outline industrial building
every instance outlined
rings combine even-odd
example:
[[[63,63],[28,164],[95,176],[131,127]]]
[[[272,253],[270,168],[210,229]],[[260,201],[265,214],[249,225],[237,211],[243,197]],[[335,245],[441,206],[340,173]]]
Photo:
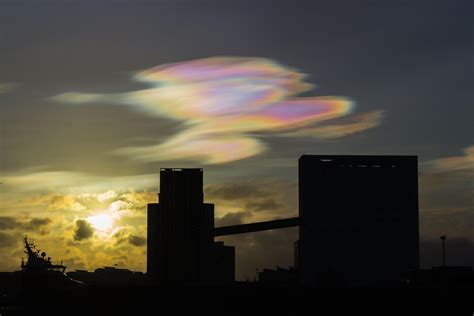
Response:
[[[329,284],[328,275],[339,283],[343,280],[347,286],[357,286],[372,285],[378,281],[402,279],[409,272],[419,268],[418,194],[417,156],[349,156],[303,155],[299,160],[299,198],[300,238],[296,249],[300,283],[307,285]]]
[[[147,273],[150,277],[160,284],[219,284],[233,282],[235,273],[235,265],[234,261],[235,253],[234,247],[225,246],[221,243],[214,243],[213,229],[214,225],[214,204],[203,203],[203,169],[173,169],[160,169],[160,184],[159,203],[148,204]]]
[[[291,270],[299,284],[306,286],[372,286],[388,280],[400,280],[419,267],[418,192],[417,156],[337,156],[303,155],[299,160],[299,217],[214,228],[214,205],[203,202],[203,169],[161,169],[159,203],[148,204],[148,238],[147,275],[160,284],[192,284],[211,285],[233,283],[235,276],[235,248],[214,241],[214,237],[299,226],[299,240],[294,243],[295,270]],[[268,268],[266,275],[274,275]]]

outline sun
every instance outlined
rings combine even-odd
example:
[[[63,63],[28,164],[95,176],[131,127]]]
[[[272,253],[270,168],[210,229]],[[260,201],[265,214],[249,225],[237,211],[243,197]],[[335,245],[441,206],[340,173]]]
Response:
[[[97,230],[105,232],[111,230],[113,226],[114,222],[113,218],[109,215],[104,213],[93,216],[88,216],[87,221]]]

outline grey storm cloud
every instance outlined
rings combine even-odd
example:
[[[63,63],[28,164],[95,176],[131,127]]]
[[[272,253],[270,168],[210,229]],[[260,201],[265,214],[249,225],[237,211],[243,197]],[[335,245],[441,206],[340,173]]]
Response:
[[[134,246],[141,247],[139,246],[144,246],[146,243],[146,238],[139,236],[134,235],[130,235],[128,238],[129,243]]]
[[[2,216],[0,219],[0,230],[13,230],[27,232],[37,232],[43,234],[46,232],[45,229],[48,226],[53,222],[50,218],[19,218],[6,216]]]
[[[238,212],[228,213],[224,215],[225,216],[219,218],[215,218],[215,227],[228,226],[232,225],[236,225],[245,223],[247,219],[249,219],[253,217],[252,213],[249,211],[244,211],[242,212]]]
[[[115,245],[117,246],[122,245],[126,242],[131,245],[133,246],[140,247],[147,245],[146,244],[147,239],[144,237],[132,234],[128,234],[126,229],[121,229],[112,236],[115,240]]]
[[[94,230],[90,224],[85,220],[81,219],[80,219],[76,221],[76,226],[74,234],[74,240],[79,241],[87,239],[93,236]]]

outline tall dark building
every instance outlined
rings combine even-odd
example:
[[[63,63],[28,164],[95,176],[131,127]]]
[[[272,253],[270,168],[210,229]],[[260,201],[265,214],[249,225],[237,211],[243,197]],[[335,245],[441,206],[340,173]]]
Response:
[[[303,155],[299,160],[299,208],[301,224],[298,252],[298,264],[301,284],[326,286],[330,282],[339,284],[343,282],[348,285],[370,285],[377,281],[401,279],[408,271],[419,268],[418,196],[417,156],[335,156]]]
[[[216,258],[213,233],[214,225],[214,204],[203,203],[203,169],[174,169],[160,169],[160,184],[159,203],[148,204],[147,274],[158,282],[164,284],[216,284],[215,262]]]

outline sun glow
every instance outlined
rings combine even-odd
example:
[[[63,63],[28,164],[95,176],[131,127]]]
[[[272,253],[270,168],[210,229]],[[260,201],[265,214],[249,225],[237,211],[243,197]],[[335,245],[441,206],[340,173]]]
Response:
[[[104,213],[93,216],[88,216],[87,220],[96,230],[104,232],[110,231],[113,227],[114,222],[113,218],[109,215]]]

